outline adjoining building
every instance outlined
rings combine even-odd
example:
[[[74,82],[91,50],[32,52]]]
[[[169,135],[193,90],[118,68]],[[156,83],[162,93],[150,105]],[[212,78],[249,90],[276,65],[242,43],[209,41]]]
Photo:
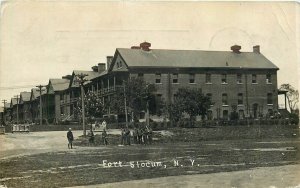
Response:
[[[80,85],[80,81],[78,77],[78,75],[85,75],[84,80],[88,82],[89,81],[93,78],[100,74],[97,70],[93,69],[92,71],[87,71],[75,70],[73,71],[71,76],[69,76],[69,82],[68,89],[60,91],[61,97],[60,103],[62,115],[61,120],[75,120],[75,121],[79,120],[78,114],[76,112],[77,104],[79,99],[81,95]]]
[[[252,52],[241,52],[241,46],[235,45],[231,47],[231,51],[212,51],[188,50],[150,49],[151,43],[145,42],[138,46],[134,46],[130,48],[117,48],[111,61],[108,60],[107,71],[91,80],[92,82],[88,84],[89,89],[97,92],[104,102],[109,101],[109,98],[118,87],[122,87],[122,83],[130,77],[138,77],[143,79],[147,82],[157,86],[156,98],[163,99],[168,103],[172,103],[178,89],[182,87],[198,88],[202,90],[202,93],[210,97],[213,103],[208,114],[208,119],[213,119],[221,118],[228,119],[231,112],[234,111],[238,112],[241,119],[245,117],[251,117],[256,118],[260,116],[264,116],[278,110],[277,71],[280,69],[276,66],[261,53],[259,46],[254,46]]]
[[[70,81],[71,80],[64,78],[60,78],[62,79],[49,79],[49,82],[47,86],[47,101],[45,104],[47,111],[46,110],[47,118],[49,123],[57,123],[61,121],[61,117],[63,113],[63,109],[61,105],[61,101],[63,101],[63,96],[64,98],[63,92],[68,89]]]
[[[20,122],[31,122],[32,120],[31,109],[31,105],[30,100],[31,92],[22,92],[20,93],[19,110],[19,118]]]
[[[19,123],[19,98],[11,98],[10,106],[11,110],[11,119],[13,123]]]
[[[33,88],[32,90],[31,88],[31,93],[30,98],[31,108],[32,122],[38,123],[40,118],[40,93],[38,88]],[[44,88],[41,93],[43,94],[41,95],[46,94],[47,91]],[[43,117],[44,119],[44,114]]]

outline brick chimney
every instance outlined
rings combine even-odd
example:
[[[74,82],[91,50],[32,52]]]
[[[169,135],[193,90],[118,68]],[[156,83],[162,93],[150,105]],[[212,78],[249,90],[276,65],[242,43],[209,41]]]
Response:
[[[107,68],[108,70],[110,66],[113,59],[113,56],[107,56]]]
[[[98,66],[94,66],[90,68],[95,72],[98,72]]]
[[[63,78],[61,79],[66,79],[71,80],[72,76],[70,75],[66,75],[61,77]]]
[[[236,45],[232,46],[231,45],[231,50],[235,53],[240,53],[241,47],[242,46]]]
[[[104,63],[98,63],[98,72],[100,73],[106,70],[106,64]]]
[[[254,46],[253,47],[253,52],[256,53],[260,53],[260,46],[258,45]]]
[[[150,51],[151,43],[145,42],[141,43],[140,44],[140,48],[145,51]]]

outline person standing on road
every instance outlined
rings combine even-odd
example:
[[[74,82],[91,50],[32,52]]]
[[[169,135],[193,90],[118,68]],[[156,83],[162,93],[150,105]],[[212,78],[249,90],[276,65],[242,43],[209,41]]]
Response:
[[[103,143],[104,145],[108,145],[107,137],[107,133],[105,129],[103,129],[102,135]]]
[[[67,134],[68,144],[68,148],[71,149],[72,149],[72,143],[74,139],[73,135],[72,130],[70,127],[69,130]]]

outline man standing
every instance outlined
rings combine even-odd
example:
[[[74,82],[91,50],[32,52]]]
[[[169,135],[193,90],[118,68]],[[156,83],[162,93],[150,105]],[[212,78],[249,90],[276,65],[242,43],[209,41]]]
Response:
[[[68,148],[71,149],[72,149],[72,143],[74,139],[73,135],[72,130],[70,127],[69,130],[67,134],[68,144]]]

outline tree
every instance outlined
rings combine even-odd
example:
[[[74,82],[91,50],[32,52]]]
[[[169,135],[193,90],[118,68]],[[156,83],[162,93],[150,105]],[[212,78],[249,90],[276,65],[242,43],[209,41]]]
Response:
[[[151,114],[152,114],[156,111],[152,107],[156,105],[153,102],[155,99],[154,93],[156,92],[156,88],[154,84],[150,84],[145,82],[143,79],[133,77],[126,81],[125,84],[125,93],[126,101],[128,109],[128,113],[133,114],[133,118],[136,122],[137,121],[139,117],[139,113],[146,110],[146,106],[148,100],[149,103],[149,109]],[[123,113],[124,113],[124,90],[120,90],[116,92],[116,93],[111,99],[111,105],[110,103],[111,111],[118,114]]]
[[[101,100],[97,95],[96,93],[90,91],[85,94],[84,102],[85,108],[85,115],[90,118],[101,117],[103,116],[104,108],[103,102]],[[81,97],[80,97],[77,103],[77,105],[75,109],[75,112],[80,116],[81,116],[82,108],[81,101]]]
[[[282,84],[280,87],[281,90],[285,90],[287,91],[287,95],[286,95],[288,102],[291,114],[292,113],[294,113],[297,108],[299,100],[299,94],[298,90],[297,90],[292,86],[289,84]]]
[[[172,118],[173,121],[177,121],[181,119],[183,114],[184,113],[188,114],[190,118],[190,122],[193,126],[197,115],[198,116],[201,116],[203,120],[207,114],[209,108],[212,103],[209,97],[203,95],[200,89],[180,88],[175,95],[174,103],[170,105],[170,114]]]

